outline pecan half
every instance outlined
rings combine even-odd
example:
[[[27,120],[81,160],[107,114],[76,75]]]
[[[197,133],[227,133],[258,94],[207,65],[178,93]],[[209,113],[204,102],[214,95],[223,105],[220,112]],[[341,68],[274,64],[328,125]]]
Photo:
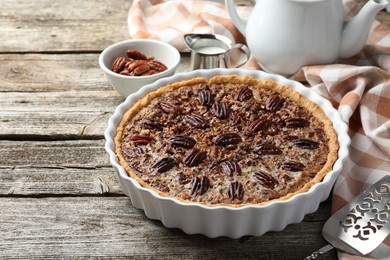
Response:
[[[189,151],[184,158],[183,161],[184,164],[189,167],[193,167],[199,165],[206,157],[206,152],[195,149],[193,149]]]
[[[150,143],[154,140],[154,138],[149,136],[136,135],[134,136],[133,136],[129,139],[136,145],[146,145]]]
[[[176,161],[172,158],[166,157],[167,158],[162,158],[152,165],[152,168],[157,168],[157,170],[159,173],[163,173],[171,169],[176,165]]]
[[[143,118],[141,122],[141,125],[146,128],[151,129],[153,129],[161,131],[163,130],[163,126],[160,122],[146,118]]]
[[[176,146],[186,148],[192,148],[195,146],[196,142],[194,138],[188,136],[184,136],[178,135],[169,139],[169,142],[174,146]]]
[[[272,189],[278,184],[278,180],[269,174],[265,172],[261,171],[257,171],[259,172],[255,172],[253,177],[255,181],[264,187],[271,189]]]
[[[115,72],[118,73],[122,71],[125,66],[126,62],[126,58],[122,57],[117,57],[114,61],[112,65],[112,69],[114,73]]]
[[[131,158],[138,157],[144,155],[145,153],[144,149],[141,147],[137,147],[131,148],[123,147],[122,150],[123,154],[128,157]]]
[[[123,57],[119,57],[115,59],[112,65],[112,69],[113,71],[122,75],[133,76],[147,76],[151,75],[167,70],[167,67],[162,63],[160,61],[154,60],[154,57],[147,57],[142,53],[136,50],[129,50],[125,53],[127,53],[128,58]]]
[[[239,101],[244,101],[249,99],[253,97],[253,93],[251,89],[247,87],[244,87],[240,89],[237,93],[235,97],[236,100]]]
[[[191,181],[192,185],[191,186],[191,195],[202,195],[207,192],[210,186],[210,183],[209,179],[205,176],[203,176],[200,178],[196,176],[195,175]]]
[[[271,144],[258,144],[253,147],[253,149],[257,154],[262,155],[277,155],[282,154],[282,150],[275,146]]]
[[[183,121],[188,125],[195,127],[195,128],[204,129],[209,127],[209,122],[203,117],[199,115],[195,114],[188,114],[190,115],[186,115],[183,117]]]
[[[281,97],[278,95],[273,95],[267,100],[266,105],[266,109],[272,112],[278,111],[282,107],[285,100],[285,99]]]
[[[146,64],[142,64],[134,69],[130,74],[130,76],[138,76],[142,75],[147,72],[151,70],[150,66],[149,65],[145,63]]]
[[[289,118],[284,121],[286,127],[289,128],[301,128],[309,126],[309,121],[303,118]]]
[[[166,64],[165,66],[162,62],[155,60],[149,60],[148,65],[157,72],[161,72],[167,70]]]
[[[297,172],[298,171],[302,171],[305,167],[306,166],[302,164],[302,163],[294,161],[287,161],[289,162],[284,162],[282,165],[282,169],[289,171]]]
[[[137,60],[147,60],[147,59],[146,55],[145,55],[140,52],[136,50],[127,50],[126,53],[129,58]]]
[[[168,102],[163,101],[159,103],[159,105],[162,111],[163,111],[168,114],[171,114],[176,115],[179,111],[179,107],[174,104],[173,104],[169,102]]]
[[[308,139],[296,139],[291,141],[295,146],[305,149],[314,150],[319,148],[319,143]]]
[[[226,160],[221,163],[222,172],[226,175],[231,177],[235,174],[237,175],[241,175],[242,172],[240,167],[236,161],[232,160]]]
[[[127,77],[130,73],[131,72],[126,69],[124,69],[118,73],[122,75],[127,75]]]
[[[139,76],[144,74],[151,70],[151,67],[147,64],[143,64],[139,66],[131,73],[129,74],[132,76]]]
[[[240,182],[236,181],[231,183],[228,191],[228,195],[231,200],[236,200],[234,199],[241,200],[242,200],[244,196],[244,191],[243,186]]]
[[[152,70],[147,71],[140,76],[149,76],[160,72],[153,69],[150,69]]]
[[[212,105],[211,109],[211,113],[216,117],[221,119],[225,119],[229,117],[230,112],[230,108],[228,104],[225,102],[216,102]]]
[[[224,146],[232,144],[237,144],[241,142],[242,140],[242,139],[239,134],[235,133],[224,133],[226,134],[221,134],[217,136],[216,137],[214,140],[214,144],[217,145]]]
[[[248,128],[247,135],[249,135],[250,136],[255,134],[260,131],[265,131],[269,129],[273,124],[273,123],[271,120],[259,118],[253,122],[252,122]]]
[[[127,62],[127,64],[126,69],[131,73],[138,67],[142,65],[147,63],[147,61],[145,60],[134,60]]]
[[[199,101],[201,105],[208,107],[210,107],[213,101],[213,97],[211,91],[208,89],[203,89],[199,91],[198,96]]]

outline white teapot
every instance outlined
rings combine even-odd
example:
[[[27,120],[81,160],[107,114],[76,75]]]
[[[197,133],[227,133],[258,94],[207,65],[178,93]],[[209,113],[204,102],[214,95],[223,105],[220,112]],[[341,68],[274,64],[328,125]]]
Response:
[[[371,26],[378,12],[387,6],[387,0],[369,0],[357,15],[349,22],[344,22],[344,11],[341,0],[257,0],[249,19],[245,21],[240,18],[234,6],[234,0],[224,0],[230,16],[237,29],[246,37],[247,44],[252,54],[265,71],[281,74],[287,76],[294,74],[302,67],[308,65],[329,64],[334,62],[339,58],[347,58],[359,53],[366,43]]]

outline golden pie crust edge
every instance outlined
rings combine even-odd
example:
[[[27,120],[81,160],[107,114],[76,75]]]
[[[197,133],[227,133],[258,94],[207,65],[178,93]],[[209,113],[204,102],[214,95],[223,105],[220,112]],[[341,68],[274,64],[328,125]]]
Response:
[[[125,170],[129,176],[134,179],[143,187],[154,191],[161,196],[166,197],[173,198],[185,203],[194,204],[200,204],[211,207],[220,206],[227,206],[235,208],[252,205],[264,205],[276,201],[280,201],[287,200],[297,194],[306,192],[314,185],[321,182],[326,175],[331,171],[335,162],[338,158],[338,151],[339,147],[337,139],[337,135],[332,123],[321,108],[314,102],[308,99],[296,91],[286,86],[271,80],[262,80],[249,76],[227,75],[221,76],[214,76],[208,79],[201,77],[197,77],[167,84],[147,94],[142,98],[137,101],[126,111],[117,127],[117,131],[114,139],[115,145],[115,150],[119,163]],[[260,203],[254,204],[250,203],[234,204],[221,203],[215,204],[211,204],[200,202],[194,202],[176,197],[170,196],[163,192],[150,186],[137,176],[136,172],[129,166],[122,154],[121,147],[121,140],[124,129],[129,120],[137,114],[142,108],[146,106],[155,98],[163,94],[184,86],[199,84],[200,83],[212,84],[215,83],[226,83],[255,84],[259,85],[263,88],[270,89],[289,98],[309,111],[324,124],[324,130],[329,139],[328,145],[329,151],[326,164],[324,166],[310,182],[306,183],[303,187],[296,191],[281,197]]]

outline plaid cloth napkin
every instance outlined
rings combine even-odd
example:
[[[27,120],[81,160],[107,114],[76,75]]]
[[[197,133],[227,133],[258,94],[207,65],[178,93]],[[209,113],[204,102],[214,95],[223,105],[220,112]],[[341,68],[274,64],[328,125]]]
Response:
[[[361,53],[349,59],[339,60],[337,64],[303,67],[291,78],[301,82],[331,101],[341,114],[343,118],[349,125],[349,134],[352,140],[350,151],[350,157],[346,164],[345,168],[335,184],[332,200],[332,212],[336,211],[382,177],[390,174],[390,45],[390,30],[376,20],[371,29],[367,44]],[[225,35],[238,43],[245,43],[245,40],[232,23],[222,1],[170,0],[135,0],[129,12],[128,21],[129,31],[132,38],[152,38],[170,43],[182,52],[188,51],[183,39],[184,33],[213,33]],[[380,259],[388,258],[390,254],[390,235],[369,257]],[[361,9],[353,0],[343,0],[347,18],[354,16]],[[239,6],[238,11],[242,17],[249,17],[252,8]],[[363,259],[363,258],[339,252],[339,259]],[[251,69],[261,69],[252,58],[244,67]]]

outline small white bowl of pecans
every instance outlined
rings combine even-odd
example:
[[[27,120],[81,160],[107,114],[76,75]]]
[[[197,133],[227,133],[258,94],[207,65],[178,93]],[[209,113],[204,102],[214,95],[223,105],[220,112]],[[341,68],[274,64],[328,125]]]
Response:
[[[126,97],[132,93],[136,92],[142,86],[152,83],[161,78],[173,75],[180,61],[180,54],[177,49],[170,45],[161,41],[148,39],[132,39],[119,42],[112,45],[103,50],[99,57],[99,64],[111,84],[118,93],[124,97]]]

